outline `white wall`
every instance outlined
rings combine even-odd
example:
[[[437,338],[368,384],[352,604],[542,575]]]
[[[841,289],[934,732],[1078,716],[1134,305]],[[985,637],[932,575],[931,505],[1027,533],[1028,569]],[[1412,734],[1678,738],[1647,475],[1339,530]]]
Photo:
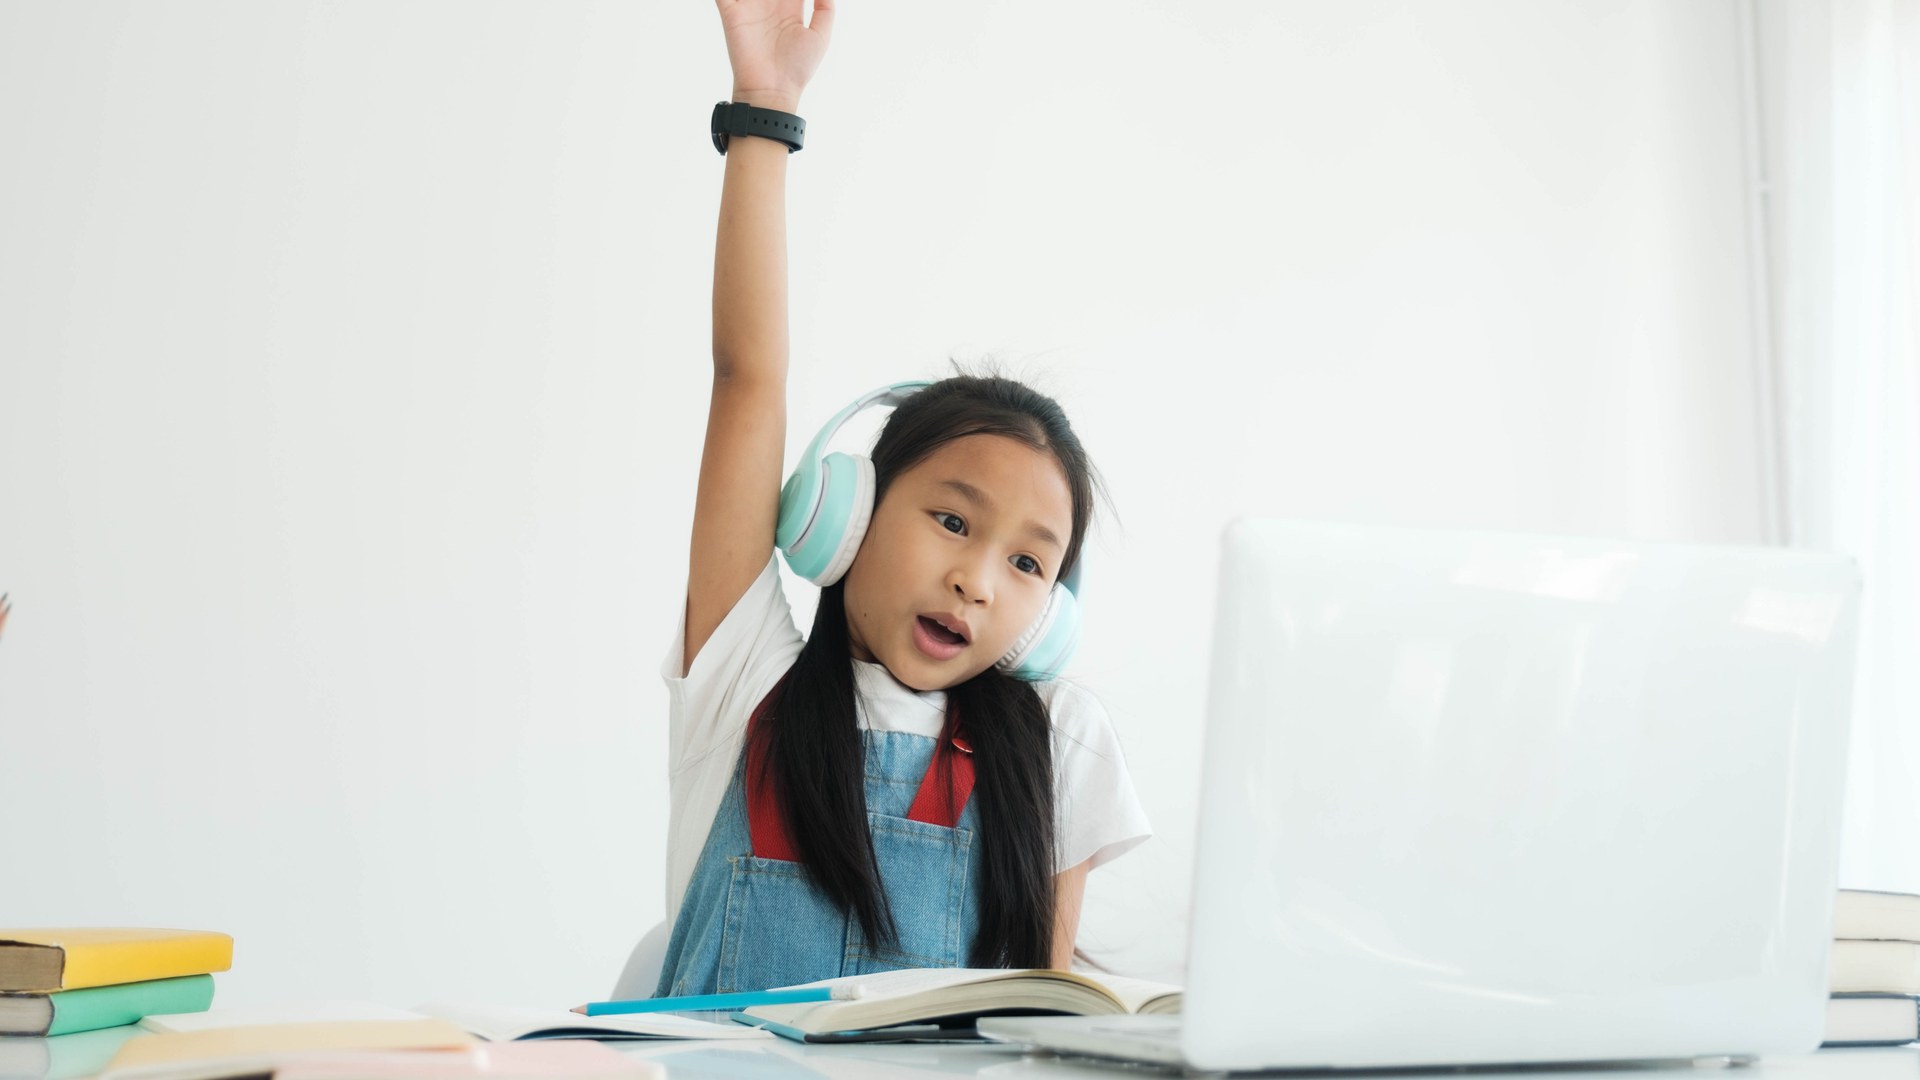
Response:
[[[722,167],[704,127],[731,82],[712,4],[0,3],[0,586],[16,604],[0,654],[0,796],[13,811],[0,879],[0,925],[139,924],[223,928],[239,942],[221,1002],[355,996],[405,1005],[434,996],[567,1005],[608,991],[632,940],[662,912],[664,692],[657,676],[680,596],[706,393],[712,246]],[[1250,512],[1715,541],[1760,540],[1736,10],[1731,2],[1028,3],[848,5],[807,99],[808,146],[791,161],[792,450],[847,398],[891,379],[944,374],[946,357],[999,349],[1067,406],[1116,498],[1089,551],[1082,677],[1108,702],[1159,838],[1093,877],[1083,943],[1130,971],[1178,977],[1216,536],[1227,517]]]
[[[1757,0],[1765,94],[1770,329],[1778,390],[1773,424],[1780,453],[1785,533],[1790,544],[1843,551],[1858,560],[1864,582],[1849,736],[1849,772],[1838,880],[1843,887],[1920,892],[1920,723],[1920,670],[1912,661],[1920,639],[1920,519],[1914,496],[1920,482],[1920,231],[1920,109],[1912,84],[1920,65],[1920,3],[1873,0]]]

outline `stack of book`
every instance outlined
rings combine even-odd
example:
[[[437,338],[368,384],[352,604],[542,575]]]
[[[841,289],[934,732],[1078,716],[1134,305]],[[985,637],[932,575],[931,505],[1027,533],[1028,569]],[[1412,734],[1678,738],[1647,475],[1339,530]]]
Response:
[[[1830,959],[1830,1001],[1824,1046],[1904,1044],[1920,1038],[1920,895],[1862,890],[1839,890],[1835,906],[1835,937]]]
[[[131,1026],[148,1015],[208,1010],[213,996],[212,973],[230,968],[233,939],[217,932],[145,928],[59,928],[55,929],[0,929],[0,1066],[0,1072],[40,1074],[66,1050],[86,1042],[87,1056],[110,1055],[120,1041],[104,1033],[118,1028],[128,1037],[140,1030]],[[98,1037],[77,1037],[76,1033],[103,1033]]]

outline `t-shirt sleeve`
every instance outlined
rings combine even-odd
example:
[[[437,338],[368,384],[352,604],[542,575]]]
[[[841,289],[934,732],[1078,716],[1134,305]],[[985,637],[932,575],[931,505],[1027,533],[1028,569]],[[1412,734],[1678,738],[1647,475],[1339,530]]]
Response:
[[[1136,792],[1121,747],[1104,706],[1091,692],[1062,681],[1053,689],[1050,705],[1053,727],[1056,835],[1056,873],[1089,861],[1096,868],[1139,845],[1153,834]]]
[[[689,670],[682,672],[686,635],[686,605],[683,591],[677,629],[659,670],[670,694],[669,767],[674,774],[715,751],[736,747],[754,707],[792,663],[803,643],[779,579],[776,552],[697,653]]]

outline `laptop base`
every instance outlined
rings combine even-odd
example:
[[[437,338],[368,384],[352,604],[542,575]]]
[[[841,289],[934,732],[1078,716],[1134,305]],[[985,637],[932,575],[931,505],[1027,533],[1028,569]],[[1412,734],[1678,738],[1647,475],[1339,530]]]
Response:
[[[1181,1045],[1179,1016],[1061,1016],[983,1017],[978,1021],[978,1033],[988,1040],[1022,1045],[1062,1055],[1183,1072],[1204,1072],[1187,1064]],[[1336,1073],[1340,1076],[1397,1076],[1499,1074],[1520,1071],[1601,1071],[1630,1072],[1636,1069],[1690,1067],[1745,1067],[1757,1062],[1753,1054],[1699,1058],[1645,1060],[1633,1059],[1579,1062],[1541,1062],[1497,1064],[1372,1067],[1309,1066],[1301,1065],[1277,1066],[1259,1072],[1286,1073]]]

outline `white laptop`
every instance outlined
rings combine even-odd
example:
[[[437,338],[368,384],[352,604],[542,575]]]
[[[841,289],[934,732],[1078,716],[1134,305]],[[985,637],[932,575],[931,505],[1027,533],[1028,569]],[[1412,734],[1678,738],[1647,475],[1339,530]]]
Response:
[[[1184,1014],[1180,1017],[988,1017],[978,1023],[984,1036],[1054,1049],[1210,1069],[1411,1067],[1753,1056],[1811,1051],[1822,1041],[1860,582],[1853,559],[1822,553],[1241,518],[1226,527],[1217,589]]]

